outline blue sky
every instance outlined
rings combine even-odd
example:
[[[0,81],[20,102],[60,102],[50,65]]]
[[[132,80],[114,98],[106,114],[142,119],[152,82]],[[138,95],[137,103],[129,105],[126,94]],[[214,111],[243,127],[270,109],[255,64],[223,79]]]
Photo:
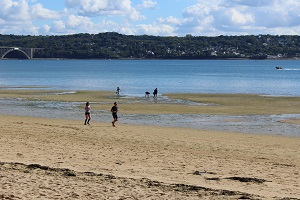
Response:
[[[197,36],[240,35],[257,35],[261,34],[282,35],[299,35],[300,31],[300,0],[0,0],[0,34],[31,35],[60,35],[82,33],[88,33],[95,34],[103,32],[116,32],[128,35],[182,36],[189,34]]]

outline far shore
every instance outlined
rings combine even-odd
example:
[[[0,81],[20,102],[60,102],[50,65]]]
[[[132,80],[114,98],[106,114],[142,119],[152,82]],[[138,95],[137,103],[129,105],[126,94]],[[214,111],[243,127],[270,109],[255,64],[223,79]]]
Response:
[[[119,59],[113,58],[112,59],[106,58],[90,58],[87,60],[251,60],[255,61],[274,60],[298,60],[300,59],[299,57],[289,58],[268,58],[264,59],[252,58],[247,57],[245,58],[229,58],[231,57],[225,58],[206,58],[196,59],[192,58],[180,59],[181,58],[175,59],[177,58],[169,59],[160,59],[142,58],[135,58],[129,57],[131,58],[117,58]],[[32,58],[29,60],[86,60],[88,59],[76,58]],[[13,58],[2,58],[1,60],[27,60],[29,59]]]

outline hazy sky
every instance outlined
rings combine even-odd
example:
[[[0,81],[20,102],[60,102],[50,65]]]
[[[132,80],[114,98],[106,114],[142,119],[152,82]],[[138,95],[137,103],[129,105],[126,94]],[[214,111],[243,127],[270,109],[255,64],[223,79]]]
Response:
[[[251,35],[265,34],[278,35],[300,35],[300,0],[0,0],[0,34],[33,35],[56,35],[80,33],[87,33],[116,32],[128,35],[183,36],[190,34],[194,36],[242,35]]]

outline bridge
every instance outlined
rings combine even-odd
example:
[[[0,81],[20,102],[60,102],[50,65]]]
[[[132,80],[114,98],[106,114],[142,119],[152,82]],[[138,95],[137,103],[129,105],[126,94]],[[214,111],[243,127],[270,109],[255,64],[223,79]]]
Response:
[[[9,53],[13,51],[19,51],[23,53],[28,59],[33,59],[34,57],[34,52],[39,51],[45,49],[43,48],[28,48],[12,47],[0,47],[0,53],[1,59],[5,59],[3,58]]]

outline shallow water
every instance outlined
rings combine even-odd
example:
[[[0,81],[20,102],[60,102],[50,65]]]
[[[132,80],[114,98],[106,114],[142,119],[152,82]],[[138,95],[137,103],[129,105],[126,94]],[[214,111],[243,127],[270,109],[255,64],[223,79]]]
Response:
[[[196,114],[122,114],[121,108],[118,117],[119,115],[119,123],[132,124],[176,127],[184,127],[197,129],[226,131],[233,132],[279,135],[296,137],[300,137],[300,125],[297,125],[278,122],[281,120],[292,118],[300,118],[300,114],[267,115],[241,116],[212,115]],[[22,99],[0,99],[1,106],[0,109],[0,114],[9,115],[15,115],[64,119],[72,119],[84,121],[84,111],[77,107],[83,103],[81,102],[73,102],[37,101],[30,101]],[[107,110],[92,110],[92,121],[103,122],[108,122],[112,121],[111,113]],[[161,101],[165,101],[165,99],[161,99]],[[189,103],[187,102],[179,102],[182,103]]]

